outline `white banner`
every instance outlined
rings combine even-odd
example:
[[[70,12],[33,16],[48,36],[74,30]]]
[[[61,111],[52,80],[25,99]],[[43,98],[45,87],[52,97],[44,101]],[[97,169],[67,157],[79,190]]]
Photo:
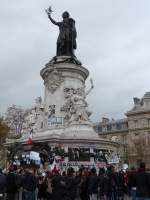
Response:
[[[91,167],[89,168],[94,167],[98,167],[99,168],[106,167],[106,163],[104,162],[92,162],[88,161],[90,162],[86,161],[71,161],[73,162],[70,161],[68,162],[62,162],[61,164],[65,167],[81,167],[83,165],[85,167]]]

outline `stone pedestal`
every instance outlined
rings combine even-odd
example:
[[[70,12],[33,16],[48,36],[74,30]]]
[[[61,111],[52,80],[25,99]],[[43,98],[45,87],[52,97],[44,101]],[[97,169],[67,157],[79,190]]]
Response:
[[[85,95],[85,81],[89,74],[88,70],[85,68],[79,65],[70,63],[60,63],[54,64],[48,63],[45,68],[41,70],[41,75],[44,81],[45,89],[45,98],[44,96],[45,112],[46,112],[50,115],[51,114],[56,117],[56,121],[58,118],[58,122],[63,123],[64,122],[65,114],[65,109],[64,107],[69,97],[69,95],[78,95],[82,96]]]
[[[58,58],[56,63],[49,62],[41,71],[41,75],[44,81],[45,89],[44,106],[45,118],[47,126],[44,128],[48,130],[51,129],[56,131],[56,127],[59,127],[63,129],[63,131],[57,131],[57,133],[60,132],[60,137],[66,139],[95,139],[99,139],[98,135],[93,129],[93,127],[89,117],[91,113],[87,109],[88,105],[86,101],[86,97],[92,89],[93,84],[90,89],[86,91],[85,86],[85,81],[89,75],[89,71],[84,67],[78,64],[65,62],[57,62],[64,58]]]

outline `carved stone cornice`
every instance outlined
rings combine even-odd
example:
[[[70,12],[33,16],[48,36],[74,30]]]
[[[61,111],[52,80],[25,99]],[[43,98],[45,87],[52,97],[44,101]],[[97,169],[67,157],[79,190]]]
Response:
[[[48,75],[49,74],[55,69],[59,72],[63,72],[63,76],[65,76],[65,73],[67,77],[70,76],[71,76],[75,74],[79,75],[84,78],[82,79],[85,80],[86,80],[89,75],[89,71],[85,68],[82,66],[70,63],[65,63],[53,64],[47,63],[49,64],[46,64],[45,68],[42,69],[40,73],[40,74],[44,81],[45,79]]]
[[[129,111],[126,113],[124,114],[128,117],[133,116],[146,114],[150,114],[150,110],[148,110],[142,109],[144,110],[140,109],[142,110],[133,111]]]

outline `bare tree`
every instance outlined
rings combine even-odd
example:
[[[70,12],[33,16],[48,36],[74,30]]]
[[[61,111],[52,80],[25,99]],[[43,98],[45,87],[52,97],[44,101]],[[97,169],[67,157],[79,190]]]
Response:
[[[9,133],[9,137],[19,137],[21,136],[24,120],[25,111],[20,107],[15,105],[13,105],[9,107],[8,108],[6,112],[6,118],[5,120],[7,124],[10,129]]]

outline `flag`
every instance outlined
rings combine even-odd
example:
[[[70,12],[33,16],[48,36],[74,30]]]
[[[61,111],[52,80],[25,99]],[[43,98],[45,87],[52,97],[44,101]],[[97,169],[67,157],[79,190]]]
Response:
[[[33,143],[32,139],[33,135],[33,129],[31,128],[29,128],[29,137],[27,141],[27,144],[31,145]]]
[[[56,162],[54,158],[54,161],[51,166],[50,168],[51,170],[52,175],[56,175],[55,174],[57,171]]]

